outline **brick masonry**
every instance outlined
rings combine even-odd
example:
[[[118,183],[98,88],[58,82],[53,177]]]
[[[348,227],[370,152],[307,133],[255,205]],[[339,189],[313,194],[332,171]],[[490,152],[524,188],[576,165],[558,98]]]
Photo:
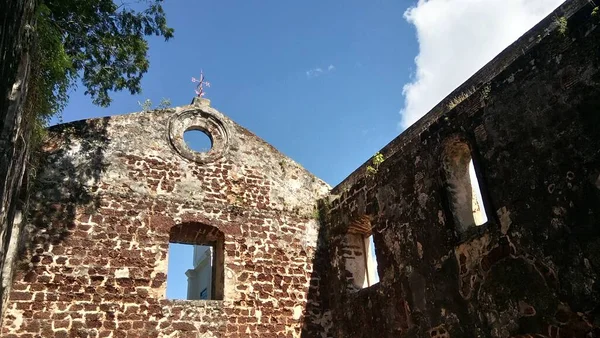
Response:
[[[81,121],[52,128],[50,141],[45,146],[46,158],[36,191],[38,201],[29,235],[32,242],[16,276],[3,328],[3,337],[274,337],[299,336],[306,302],[319,225],[315,217],[315,202],[329,191],[328,186],[277,151],[209,106],[207,100],[200,100],[194,105],[172,109]],[[168,242],[190,242],[199,236],[211,242],[221,236],[224,242],[224,301],[177,301],[165,300]],[[210,131],[215,147],[201,159],[196,159],[180,140],[184,129],[199,127]]]

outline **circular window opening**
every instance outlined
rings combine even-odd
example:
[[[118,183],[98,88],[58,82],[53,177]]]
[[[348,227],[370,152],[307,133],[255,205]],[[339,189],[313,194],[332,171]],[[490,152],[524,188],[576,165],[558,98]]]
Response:
[[[212,147],[212,141],[210,137],[204,132],[199,130],[187,130],[183,136],[185,142],[190,149],[197,152],[203,152],[201,153],[208,152]]]

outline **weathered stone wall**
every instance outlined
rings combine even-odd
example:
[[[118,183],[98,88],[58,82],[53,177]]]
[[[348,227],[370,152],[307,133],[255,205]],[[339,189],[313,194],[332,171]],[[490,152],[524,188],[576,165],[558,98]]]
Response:
[[[516,42],[380,152],[386,157],[375,174],[367,175],[367,162],[328,194],[328,186],[246,130],[202,102],[180,108],[81,121],[54,127],[44,149],[45,157],[35,190],[33,219],[25,231],[29,245],[17,272],[2,330],[2,337],[290,337],[600,337],[600,28],[600,18],[592,15],[592,5],[586,0],[571,0]],[[191,242],[198,239],[217,242],[217,251],[222,247],[222,301],[174,301],[165,299],[168,242]],[[374,238],[381,282],[362,289],[347,268],[360,269],[360,265],[345,260],[361,256],[359,245],[347,240],[349,234]],[[468,211],[472,196],[465,167],[472,157],[488,222],[477,227]],[[201,128],[213,136],[213,150],[198,154],[185,147],[181,134],[188,128]],[[566,30],[556,23],[563,16],[569,20]]]
[[[202,101],[193,106],[81,121],[53,127],[50,140],[45,146],[46,157],[36,190],[37,212],[28,233],[32,243],[16,277],[2,332],[3,337],[275,337],[300,336],[319,224],[315,216],[315,202],[329,192],[328,186],[248,131],[240,127]],[[222,235],[224,254],[224,299],[208,301],[178,301],[165,299],[168,243],[194,238],[199,235],[212,239]],[[182,133],[189,128],[199,128],[211,134],[214,144],[209,153],[193,153],[182,141]]]
[[[366,163],[332,191],[333,196],[321,205],[325,220],[313,271],[314,286],[311,290],[305,332],[306,337],[318,336],[321,331],[335,337],[600,337],[600,28],[600,18],[592,15],[593,4],[582,0],[568,2],[504,52],[421,120],[380,151],[386,158],[374,175],[367,175]],[[467,145],[474,162],[488,219],[484,225],[459,224],[453,215],[456,187],[452,187],[443,166],[449,140]],[[357,292],[347,287],[343,240],[351,223],[365,215],[372,228],[381,282]],[[566,31],[557,27],[557,19],[563,16],[569,19]]]
[[[29,48],[31,43],[31,25],[36,0],[23,0],[21,1],[1,1],[0,6],[0,284],[0,318],[2,317],[11,283],[12,271],[20,226],[20,221],[14,222],[16,216],[20,215],[19,196],[29,150],[27,124],[24,118],[23,104],[27,91],[27,83],[30,66]]]

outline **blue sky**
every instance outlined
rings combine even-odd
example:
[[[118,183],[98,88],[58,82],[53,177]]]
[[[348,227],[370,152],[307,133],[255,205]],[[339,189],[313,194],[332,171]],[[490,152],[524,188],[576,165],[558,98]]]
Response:
[[[156,105],[163,98],[169,98],[174,106],[189,104],[195,94],[191,76],[198,77],[202,68],[211,86],[206,92],[214,107],[271,144],[332,186],[337,184],[491,59],[560,4],[563,0],[324,0],[285,1],[277,0],[241,1],[167,0],[164,5],[170,27],[175,27],[175,37],[169,42],[154,38],[150,39],[150,69],[142,81],[143,93],[134,97],[127,92],[115,93],[110,108],[94,107],[82,88],[72,93],[70,103],[62,115],[65,122],[81,119],[141,111],[138,101],[149,99]],[[168,298],[184,298],[186,291],[185,270],[192,267],[192,255],[182,247],[171,252],[167,285],[173,290]]]
[[[143,94],[134,97],[127,92],[115,94],[112,105],[105,109],[93,106],[81,87],[71,97],[71,101],[64,113],[64,121],[139,111],[138,102],[148,98],[156,104],[163,98],[169,98],[173,105],[189,104],[194,95],[194,84],[190,81],[192,76],[198,77],[201,68],[212,87],[207,89],[207,96],[214,107],[271,144],[332,186],[338,183],[399,133],[399,110],[402,105],[402,87],[408,81],[417,48],[414,28],[401,17],[411,2],[394,0],[386,1],[202,1],[180,0],[164,2],[169,24],[175,28],[175,37],[168,42],[158,39],[150,39],[150,69],[143,81]]]

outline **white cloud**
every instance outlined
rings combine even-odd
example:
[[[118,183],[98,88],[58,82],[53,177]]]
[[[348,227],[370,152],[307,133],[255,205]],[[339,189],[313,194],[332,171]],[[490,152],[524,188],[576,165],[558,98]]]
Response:
[[[308,70],[306,73],[307,78],[310,79],[318,77],[324,74],[332,72],[336,69],[334,65],[330,64],[324,71],[324,69],[319,67]]]
[[[309,79],[311,78],[320,76],[323,72],[322,68],[316,68],[306,71],[306,75]]]
[[[419,46],[419,53],[415,59],[416,69],[413,81],[404,86],[405,105],[401,112],[401,127],[406,128],[416,121],[456,88],[499,53],[561,4],[565,0],[419,0],[416,6],[409,8],[404,14],[405,19],[416,27]]]

